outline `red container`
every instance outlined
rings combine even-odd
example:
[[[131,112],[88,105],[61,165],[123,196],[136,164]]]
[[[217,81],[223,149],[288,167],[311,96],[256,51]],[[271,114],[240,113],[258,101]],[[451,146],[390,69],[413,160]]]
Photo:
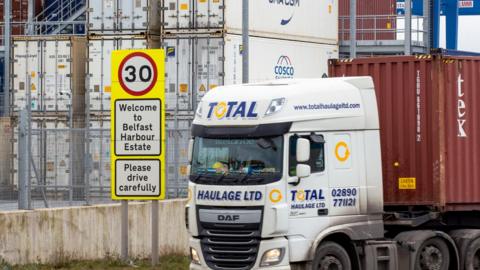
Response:
[[[12,27],[11,31],[12,35],[24,35],[25,25],[19,22],[28,22],[28,4],[29,0],[11,0],[11,17]],[[35,15],[40,13],[43,9],[42,4],[43,0],[35,0]],[[0,0],[0,17],[3,22],[4,19],[4,1]]]
[[[396,24],[396,0],[357,0],[357,35],[357,40],[391,40],[395,38],[395,32],[385,32],[390,29],[394,29]],[[339,38],[344,41],[349,40],[349,19],[347,18],[350,14],[350,0],[339,0]],[[383,29],[379,31],[374,31],[374,29]]]
[[[379,110],[385,206],[424,206],[443,211],[480,210],[480,57],[447,56],[438,54],[434,55],[366,58],[351,60],[330,60],[329,71],[331,77],[346,76],[372,76],[374,81]]]

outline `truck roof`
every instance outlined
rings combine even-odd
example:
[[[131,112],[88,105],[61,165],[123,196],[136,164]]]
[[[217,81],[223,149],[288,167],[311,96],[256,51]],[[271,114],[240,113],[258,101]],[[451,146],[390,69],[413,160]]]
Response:
[[[374,87],[371,77],[345,77],[341,78],[309,79],[293,79],[269,81],[260,83],[224,86],[218,87],[208,92],[202,99],[193,124],[207,126],[251,126],[265,124],[292,122],[292,131],[301,130],[303,126],[312,131],[312,124],[316,126],[316,130],[371,129],[378,129],[378,120]]]

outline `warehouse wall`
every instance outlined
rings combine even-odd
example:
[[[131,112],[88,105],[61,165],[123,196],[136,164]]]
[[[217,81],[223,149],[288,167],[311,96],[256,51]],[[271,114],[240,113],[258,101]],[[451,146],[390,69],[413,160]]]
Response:
[[[99,205],[93,206],[6,212],[0,212],[0,258],[11,264],[42,263],[54,263],[69,260],[83,260],[100,259],[109,256],[119,256],[120,252],[121,208],[119,204],[113,205]],[[159,250],[161,255],[170,254],[188,254],[188,238],[184,218],[184,208],[187,200],[168,200],[159,202]],[[151,244],[151,203],[129,203],[129,254],[131,258],[142,258],[150,256]]]

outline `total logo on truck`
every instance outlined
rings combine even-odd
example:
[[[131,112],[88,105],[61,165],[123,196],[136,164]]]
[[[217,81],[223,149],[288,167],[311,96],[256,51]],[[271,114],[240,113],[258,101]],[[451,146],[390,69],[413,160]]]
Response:
[[[285,55],[281,55],[278,59],[276,64],[274,68],[275,79],[284,79],[293,78],[295,73],[294,67],[289,57]]]

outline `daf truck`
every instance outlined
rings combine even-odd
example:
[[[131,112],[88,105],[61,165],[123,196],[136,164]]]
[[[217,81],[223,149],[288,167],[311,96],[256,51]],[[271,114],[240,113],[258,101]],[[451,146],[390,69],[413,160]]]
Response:
[[[397,190],[398,186],[387,185],[383,178],[382,153],[396,151],[407,152],[411,149],[383,149],[376,93],[372,77],[343,77],[339,78],[278,80],[269,82],[217,87],[206,94],[198,106],[192,128],[192,138],[189,143],[190,178],[185,218],[190,236],[191,269],[245,270],[250,269],[316,269],[415,270],[480,269],[480,215],[474,208],[448,211],[432,207],[410,205],[402,203],[393,208],[384,206],[385,190]],[[395,192],[413,192],[422,184],[413,176],[397,180],[403,188]],[[394,164],[388,164],[386,171],[403,165],[401,160]],[[388,110],[395,104],[382,104],[382,110]],[[392,138],[402,140],[402,134],[392,134]],[[407,110],[395,112],[407,114]],[[430,166],[442,166],[440,162]],[[428,130],[433,134],[440,131]]]

